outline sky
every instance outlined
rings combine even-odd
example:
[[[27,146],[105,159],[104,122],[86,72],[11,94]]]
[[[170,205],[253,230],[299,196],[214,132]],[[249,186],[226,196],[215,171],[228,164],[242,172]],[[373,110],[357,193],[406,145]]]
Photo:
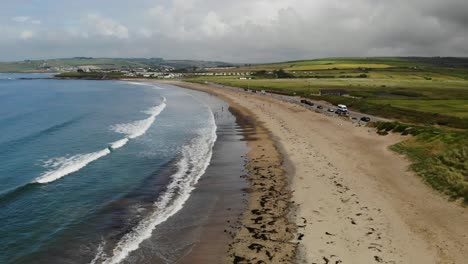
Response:
[[[81,56],[102,57],[162,57],[168,59],[185,59],[212,60],[241,63],[268,62],[331,57],[384,56],[457,56],[468,57],[468,0],[462,0],[248,0],[133,0],[77,0],[73,1],[53,0],[4,0],[0,9],[0,61],[12,61],[28,59],[43,59]]]

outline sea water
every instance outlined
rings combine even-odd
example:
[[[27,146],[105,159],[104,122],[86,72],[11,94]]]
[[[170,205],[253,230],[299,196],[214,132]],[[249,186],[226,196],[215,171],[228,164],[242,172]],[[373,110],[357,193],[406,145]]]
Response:
[[[215,142],[217,138],[215,116],[209,104],[194,94],[173,86],[116,81],[61,80],[47,79],[51,75],[32,75],[0,74],[0,263],[119,263],[139,247],[142,242],[149,238],[156,227],[181,210],[210,163]]]

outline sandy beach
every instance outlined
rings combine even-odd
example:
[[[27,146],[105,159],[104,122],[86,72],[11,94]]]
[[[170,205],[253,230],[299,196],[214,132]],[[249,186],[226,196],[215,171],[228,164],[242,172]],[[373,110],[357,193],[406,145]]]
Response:
[[[219,96],[245,115],[251,115],[252,121],[257,123],[259,128],[255,136],[264,141],[252,141],[249,155],[252,161],[249,170],[253,188],[248,210],[243,215],[240,231],[236,234],[229,250],[229,262],[246,263],[260,260],[269,263],[464,263],[468,257],[468,216],[466,209],[434,191],[408,169],[410,163],[403,157],[388,150],[389,146],[404,138],[394,135],[378,136],[373,129],[362,127],[339,118],[312,112],[300,106],[279,100],[267,95],[246,93],[240,90],[222,89],[203,85],[173,82],[180,86],[205,91]],[[254,209],[271,209],[276,208],[281,218],[267,227],[261,220],[272,215]],[[265,188],[254,188],[261,183],[274,188],[275,192],[264,192]],[[273,176],[265,180],[265,175]]]

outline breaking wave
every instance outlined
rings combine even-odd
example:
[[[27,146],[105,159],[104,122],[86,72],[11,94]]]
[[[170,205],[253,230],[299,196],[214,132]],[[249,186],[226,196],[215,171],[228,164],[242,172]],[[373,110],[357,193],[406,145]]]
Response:
[[[44,163],[45,167],[51,168],[50,170],[44,173],[39,177],[35,179],[35,182],[40,183],[47,183],[52,182],[74,172],[78,171],[90,163],[94,161],[111,153],[112,152],[107,148],[96,152],[84,154],[80,154],[69,157],[65,157],[55,158],[49,160]]]
[[[153,84],[142,82],[133,82],[127,81],[126,83],[134,85],[147,86],[149,86],[153,88],[158,90],[162,90],[163,88],[156,86]]]
[[[116,141],[110,144],[110,148],[113,150],[120,148],[124,146],[128,143],[129,139],[127,138],[123,138],[123,139]]]
[[[126,258],[131,252],[137,249],[142,242],[150,237],[154,228],[165,221],[183,208],[183,206],[190,196],[200,178],[205,172],[211,161],[213,147],[216,140],[216,126],[213,114],[210,110],[210,117],[208,126],[198,131],[197,135],[189,144],[184,146],[181,151],[181,157],[177,164],[177,172],[171,176],[170,182],[166,189],[153,205],[152,213],[139,222],[133,229],[122,237],[109,255],[103,254],[102,249],[98,252],[92,263],[117,264]],[[101,262],[97,262],[99,258]]]
[[[43,166],[50,169],[34,180],[34,182],[43,184],[52,182],[70,174],[78,171],[86,166],[90,163],[95,161],[111,153],[113,150],[118,149],[124,146],[132,139],[142,136],[151,126],[155,121],[156,117],[166,108],[166,98],[163,98],[163,102],[156,106],[150,108],[143,112],[151,116],[143,120],[140,120],[129,123],[116,125],[111,128],[116,132],[126,134],[127,137],[111,143],[108,147],[99,151],[95,152],[64,157],[54,158],[47,160]]]
[[[166,105],[166,98],[163,98],[163,102],[160,104],[143,112],[151,116],[147,118],[142,120],[134,121],[134,122],[115,125],[110,128],[117,133],[125,134],[131,139],[138,137],[146,133],[146,132],[151,126],[154,122],[157,116],[165,109]]]

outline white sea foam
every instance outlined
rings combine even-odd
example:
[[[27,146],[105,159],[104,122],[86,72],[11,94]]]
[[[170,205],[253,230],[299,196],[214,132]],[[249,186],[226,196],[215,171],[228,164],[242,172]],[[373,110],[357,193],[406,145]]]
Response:
[[[94,161],[111,153],[109,149],[107,148],[96,152],[84,154],[78,154],[70,157],[66,157],[54,158],[49,160],[44,163],[44,166],[50,168],[50,170],[45,172],[39,177],[35,179],[35,182],[40,183],[47,183],[52,182],[65,176],[72,173],[77,171]]]
[[[91,264],[96,264],[99,259],[106,257],[106,255],[104,251],[105,243],[104,239],[99,245],[97,249],[96,255],[90,263]]]
[[[136,121],[129,123],[115,125],[110,128],[118,133],[124,134],[128,136],[128,138],[132,139],[141,136],[146,133],[146,132],[151,126],[154,122],[157,116],[165,109],[166,105],[166,98],[163,98],[163,102],[159,105],[153,107],[143,112],[151,116],[145,119]]]
[[[111,151],[125,146],[129,140],[140,136],[144,134],[154,122],[156,117],[163,111],[166,106],[166,98],[163,98],[163,102],[159,105],[153,107],[143,112],[151,116],[146,119],[137,121],[130,123],[117,125],[113,126],[114,131],[125,134],[128,136],[115,142],[110,143],[110,147],[104,149],[96,152],[84,154],[79,154],[68,157],[53,158],[44,162],[44,167],[48,168],[50,169],[34,180],[34,182],[41,183],[50,183],[67,175],[78,171],[90,163],[111,153]]]
[[[158,90],[162,90],[164,88],[162,88],[150,83],[140,82],[133,82],[127,81],[128,84],[136,85],[145,86],[149,86],[153,88]]]
[[[127,138],[123,138],[123,139],[116,141],[112,143],[110,143],[111,150],[112,149],[114,150],[120,148],[124,146],[128,143],[129,139]]]
[[[164,222],[180,210],[188,199],[196,184],[205,172],[210,163],[212,155],[212,149],[216,140],[216,125],[214,119],[213,113],[211,113],[209,123],[207,127],[198,131],[198,136],[193,139],[190,143],[182,148],[181,157],[177,165],[179,170],[171,176],[171,180],[166,190],[153,205],[153,212],[143,220],[128,233],[123,236],[112,251],[112,255],[108,257],[100,257],[103,264],[114,264],[119,263],[123,260],[133,251],[137,249],[142,242],[150,237],[155,227]]]

